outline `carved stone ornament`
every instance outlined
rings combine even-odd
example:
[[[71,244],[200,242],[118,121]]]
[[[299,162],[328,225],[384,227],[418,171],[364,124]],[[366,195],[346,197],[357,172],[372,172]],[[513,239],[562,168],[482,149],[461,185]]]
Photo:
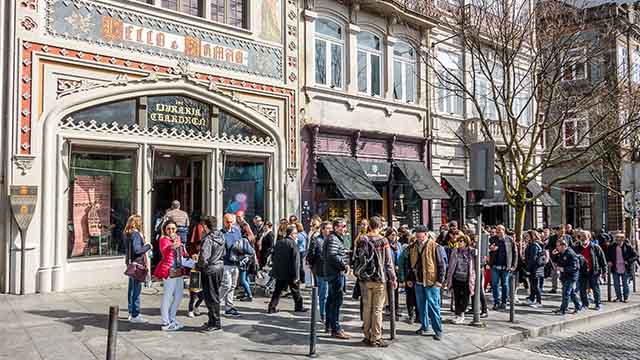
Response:
[[[286,171],[290,181],[293,182],[295,182],[297,177],[297,169],[293,168],[288,168]]]
[[[30,31],[36,29],[37,29],[38,26],[35,20],[28,16],[27,16],[23,18],[20,24],[25,30]]]
[[[14,155],[13,160],[17,169],[21,170],[21,175],[27,175],[28,171],[32,169],[35,156],[31,155]]]

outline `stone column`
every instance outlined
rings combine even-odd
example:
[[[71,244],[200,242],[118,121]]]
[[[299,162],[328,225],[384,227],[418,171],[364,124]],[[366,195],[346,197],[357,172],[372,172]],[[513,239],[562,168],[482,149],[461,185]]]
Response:
[[[318,16],[316,12],[306,9],[304,12],[304,60],[299,61],[300,66],[304,66],[305,72],[305,77],[303,86],[311,86],[315,85],[315,52],[314,35],[315,21]]]
[[[384,96],[386,100],[393,101],[394,99],[394,82],[395,80],[394,75],[393,53],[394,47],[397,42],[397,39],[389,35],[387,35],[385,43],[386,43],[385,54],[385,70],[383,78],[385,86],[384,91]]]
[[[346,63],[345,65],[347,69],[346,73],[346,86],[347,92],[354,95],[358,93],[357,80],[358,73],[357,54],[357,36],[360,31],[360,27],[354,24],[349,24],[348,29],[348,37],[346,45],[346,51],[348,51],[348,55],[346,58]]]

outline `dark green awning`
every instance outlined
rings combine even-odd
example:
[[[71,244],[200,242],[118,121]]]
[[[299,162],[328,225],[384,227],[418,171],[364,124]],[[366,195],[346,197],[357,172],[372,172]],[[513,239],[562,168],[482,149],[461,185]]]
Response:
[[[446,181],[455,191],[460,196],[464,199],[466,199],[466,194],[469,189],[469,186],[465,176],[463,175],[443,175],[443,177]]]
[[[356,159],[349,157],[327,156],[321,156],[320,160],[333,180],[344,199],[351,200],[382,200],[382,198],[363,170],[359,163]]]
[[[391,169],[391,163],[387,161],[381,161],[365,160],[359,159],[358,161],[368,178],[373,182],[388,182]]]
[[[424,200],[439,199],[449,199],[449,197],[422,162],[412,161],[395,161],[393,165],[397,166],[412,186],[420,198]]]
[[[533,196],[537,196],[542,193],[538,199],[543,206],[551,207],[555,206],[559,206],[558,202],[549,195],[551,194],[546,193],[541,185],[535,181],[532,181],[527,184],[527,189],[531,192]]]

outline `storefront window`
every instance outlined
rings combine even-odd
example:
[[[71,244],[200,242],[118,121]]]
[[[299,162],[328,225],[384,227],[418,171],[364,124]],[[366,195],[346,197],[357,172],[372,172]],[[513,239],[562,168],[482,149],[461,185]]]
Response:
[[[394,222],[397,222],[401,225],[408,225],[410,229],[422,224],[422,200],[409,183],[397,183],[393,185],[393,212]]]
[[[86,123],[93,120],[98,124],[109,124],[116,123],[121,126],[124,125],[135,125],[137,121],[136,111],[137,107],[137,102],[135,98],[127,100],[100,105],[78,111],[69,115],[76,123],[83,121]]]
[[[246,219],[250,219],[257,215],[264,217],[265,201],[265,161],[240,160],[232,159],[226,161],[224,179],[224,192],[223,197],[225,213],[233,213],[237,215],[244,215]]]
[[[134,187],[134,175],[135,153],[115,153],[111,148],[93,152],[74,150],[71,156],[70,170],[69,205],[69,220],[68,257],[73,258],[99,256],[110,256],[121,255],[125,254],[123,231],[128,218],[132,212],[132,203]]]
[[[249,125],[233,115],[224,111],[220,111],[218,116],[219,122],[218,126],[219,128],[218,135],[226,134],[228,136],[237,136],[250,137],[255,136],[258,138],[264,138],[268,136],[265,133],[254,127]]]

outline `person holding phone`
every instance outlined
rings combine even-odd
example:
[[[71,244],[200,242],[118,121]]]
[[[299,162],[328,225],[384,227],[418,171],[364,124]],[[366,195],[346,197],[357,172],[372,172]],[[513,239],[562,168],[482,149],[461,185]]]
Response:
[[[159,240],[159,248],[162,255],[162,259],[156,268],[154,274],[156,277],[163,280],[163,297],[160,309],[161,313],[162,323],[161,328],[165,331],[174,331],[179,330],[184,326],[176,321],[176,314],[183,296],[183,289],[184,285],[183,278],[182,258],[187,255],[182,243],[181,238],[177,233],[178,225],[172,220],[167,220],[163,226],[163,235]]]

